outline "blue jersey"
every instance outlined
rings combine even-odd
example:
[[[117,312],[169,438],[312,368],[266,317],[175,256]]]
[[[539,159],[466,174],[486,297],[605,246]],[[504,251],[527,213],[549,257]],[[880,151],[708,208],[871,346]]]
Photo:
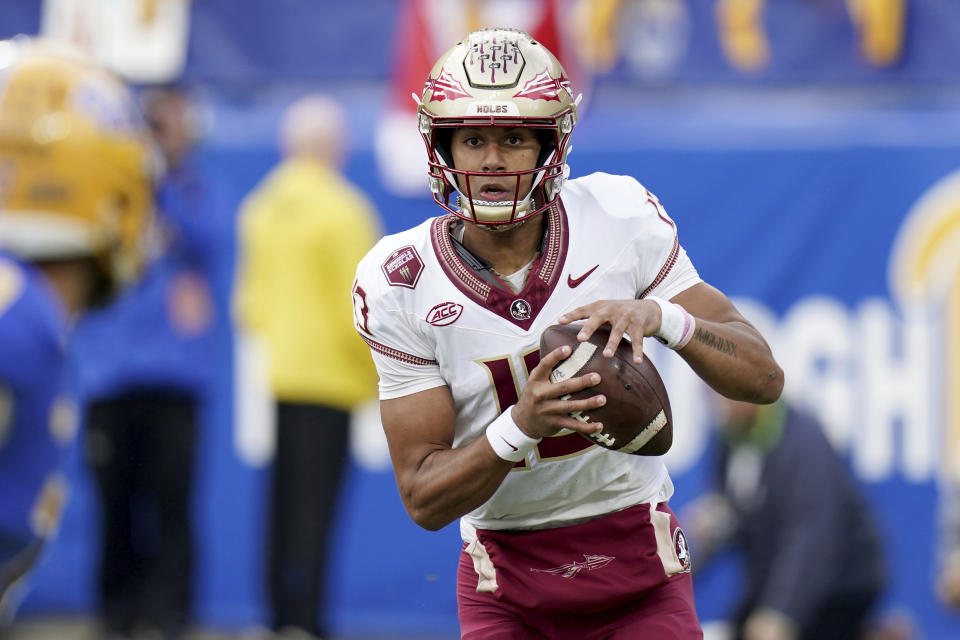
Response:
[[[116,395],[137,387],[168,388],[190,393],[203,392],[213,376],[217,361],[214,333],[219,314],[213,295],[212,278],[223,206],[214,185],[200,174],[194,165],[189,164],[166,176],[157,193],[158,221],[165,244],[164,251],[149,264],[142,279],[107,307],[85,313],[70,340],[80,394],[85,401]]]
[[[4,254],[0,254],[0,564],[29,542],[52,534],[57,526],[67,487],[62,471],[66,447],[74,438],[76,414],[66,392],[67,375],[64,342],[66,327],[66,314],[39,273]]]

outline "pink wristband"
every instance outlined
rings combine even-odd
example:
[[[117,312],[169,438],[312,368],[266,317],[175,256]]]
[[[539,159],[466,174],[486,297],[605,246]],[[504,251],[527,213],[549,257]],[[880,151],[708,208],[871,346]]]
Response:
[[[655,302],[660,307],[661,313],[661,324],[659,329],[653,336],[669,348],[675,350],[680,350],[688,344],[694,333],[696,323],[695,318],[680,305],[654,296],[649,296],[645,299]]]

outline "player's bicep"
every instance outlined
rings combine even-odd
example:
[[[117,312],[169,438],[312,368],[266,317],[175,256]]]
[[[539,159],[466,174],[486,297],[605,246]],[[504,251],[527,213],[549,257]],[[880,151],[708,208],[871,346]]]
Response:
[[[447,386],[440,386],[400,397],[381,400],[380,404],[381,418],[395,472],[401,487],[414,476],[426,458],[433,452],[452,448],[455,423],[455,410],[452,395]]]

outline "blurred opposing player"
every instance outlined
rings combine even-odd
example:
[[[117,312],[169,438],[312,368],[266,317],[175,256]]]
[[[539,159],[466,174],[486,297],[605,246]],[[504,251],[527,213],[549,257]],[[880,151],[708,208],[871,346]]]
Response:
[[[114,77],[79,58],[39,41],[22,38],[0,42],[0,488],[0,613],[12,617],[16,588],[41,554],[45,542],[55,533],[68,488],[61,470],[61,457],[75,430],[75,411],[66,391],[65,340],[73,316],[137,276],[141,264],[140,237],[151,210],[151,156],[143,123],[128,89]]]
[[[678,352],[711,387],[731,397],[769,404],[779,397],[784,379],[764,339],[721,292],[702,281],[678,241],[676,227],[656,198],[632,178],[598,173],[567,182],[566,158],[577,114],[570,83],[554,55],[524,33],[504,28],[473,32],[441,57],[429,75],[420,101],[419,126],[429,154],[429,177],[435,200],[449,213],[382,240],[359,265],[353,295],[356,326],[371,348],[380,376],[381,413],[401,496],[411,518],[426,529],[440,529],[459,517],[464,545],[459,567],[458,604],[463,639],[701,638],[690,580],[690,555],[682,530],[667,504],[673,488],[662,459],[607,451],[572,432],[595,433],[599,428],[569,415],[603,405],[603,396],[571,401],[567,395],[597,384],[597,373],[552,384],[549,373],[569,352],[569,347],[555,350],[538,363],[539,335],[550,323],[583,321],[582,342],[604,323],[613,326],[604,353],[609,358],[624,334],[632,337],[635,357],[642,357],[643,336],[654,336]]]
[[[883,542],[870,508],[858,484],[816,420],[783,401],[764,407],[718,397],[713,404],[718,436],[711,489],[687,504],[681,514],[702,567],[724,549],[733,549],[743,558],[744,574],[737,605],[731,618],[735,631],[731,637],[747,640],[824,640],[830,638],[878,640],[868,631],[873,605],[883,593],[886,581]],[[816,474],[804,473],[800,469],[816,469]]]

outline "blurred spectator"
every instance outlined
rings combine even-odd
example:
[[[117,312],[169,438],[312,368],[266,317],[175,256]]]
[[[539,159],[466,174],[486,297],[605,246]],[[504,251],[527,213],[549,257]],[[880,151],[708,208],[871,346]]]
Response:
[[[152,183],[149,138],[132,95],[113,76],[83,60],[40,41],[20,38],[0,43],[4,58],[0,70],[0,164],[4,174],[0,203],[0,627],[12,618],[28,574],[57,529],[69,486],[63,458],[75,435],[76,413],[68,387],[66,340],[70,323],[91,304],[103,301],[139,275],[141,260],[138,241],[152,209]],[[42,136],[36,133],[51,122],[64,124]]]
[[[941,565],[936,584],[937,594],[943,604],[952,609],[960,609],[960,484],[947,481],[941,495],[942,526],[943,532]]]
[[[99,586],[103,621],[109,632],[123,638],[147,630],[166,638],[179,638],[190,623],[194,548],[191,517],[195,446],[200,415],[217,360],[211,336],[216,312],[211,295],[210,281],[219,212],[215,186],[202,172],[194,156],[196,121],[191,95],[179,88],[152,89],[142,96],[144,111],[167,169],[157,188],[158,227],[155,236],[159,246],[142,282],[113,305],[89,317],[79,326],[75,351],[81,393],[85,401],[85,452],[96,479],[102,510]]]
[[[745,559],[746,585],[733,619],[736,638],[747,640],[853,640],[864,637],[868,613],[884,587],[884,561],[878,530],[848,469],[826,438],[819,424],[782,401],[774,405],[760,406],[717,397],[718,418],[722,431],[719,463],[715,470],[716,492],[702,496],[687,508],[685,518],[695,566],[701,568],[722,547],[733,544]]]
[[[279,141],[284,159],[245,200],[241,212],[241,256],[236,295],[237,320],[241,327],[263,341],[269,361],[269,380],[276,402],[276,457],[273,467],[267,586],[274,630],[292,629],[318,636],[326,634],[324,615],[329,534],[348,454],[348,429],[351,409],[375,396],[376,376],[366,345],[357,337],[352,320],[350,289],[357,262],[375,242],[379,225],[372,203],[339,173],[344,151],[345,119],[338,104],[323,96],[311,95],[294,102],[283,115]]]

